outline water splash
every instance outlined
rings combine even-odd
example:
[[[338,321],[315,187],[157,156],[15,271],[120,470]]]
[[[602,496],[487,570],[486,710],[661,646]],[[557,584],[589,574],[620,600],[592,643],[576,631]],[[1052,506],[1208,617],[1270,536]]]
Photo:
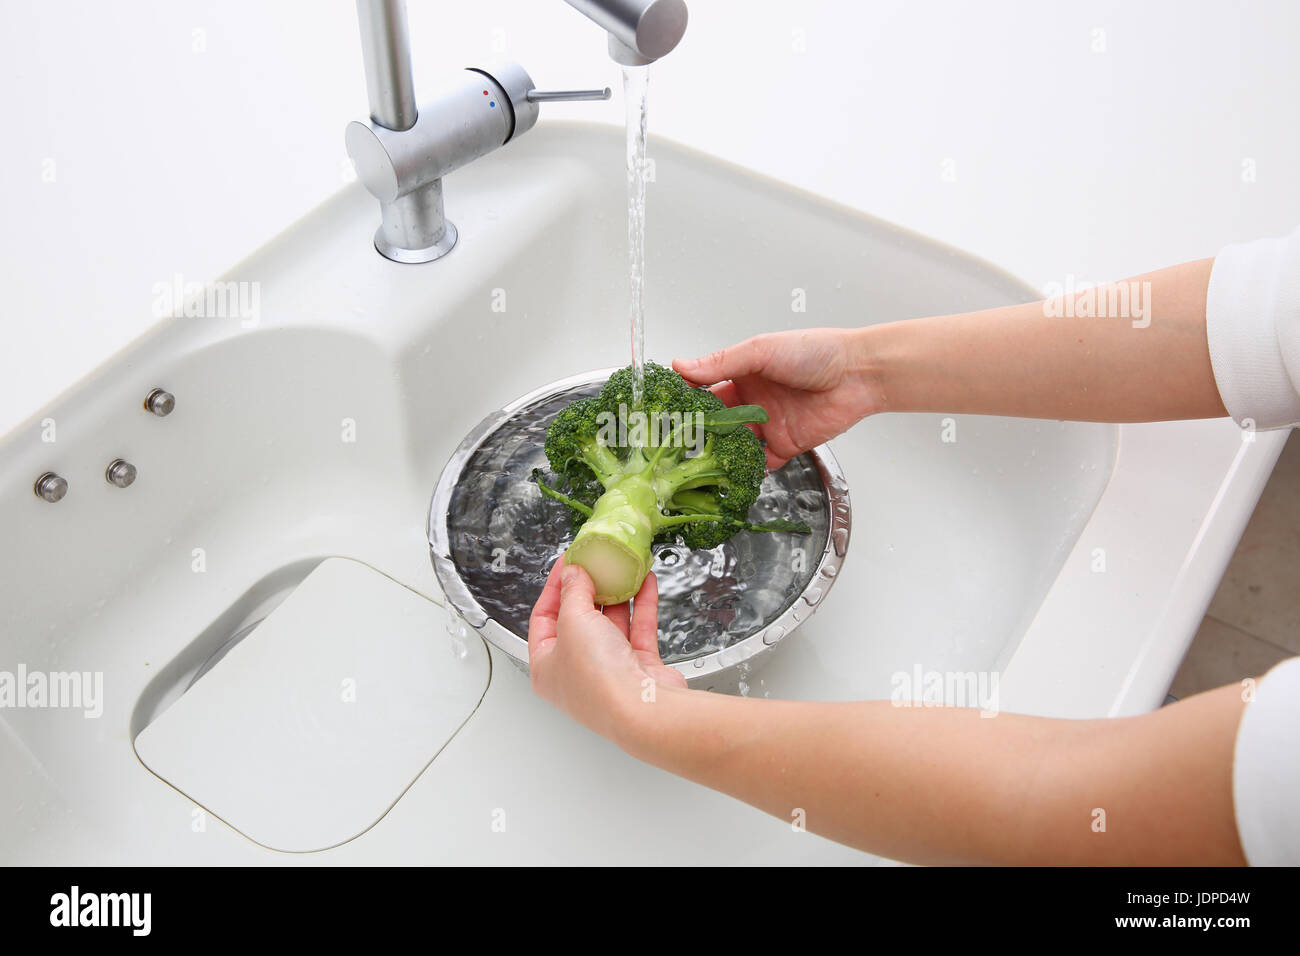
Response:
[[[641,404],[644,374],[644,326],[646,166],[648,67],[625,66],[622,71],[626,121],[626,159],[628,211],[629,278],[631,303],[630,330],[633,376],[633,405]]]
[[[448,612],[445,628],[449,638],[449,644],[453,657],[458,660],[464,660],[468,658],[469,650],[467,625],[454,613]]]

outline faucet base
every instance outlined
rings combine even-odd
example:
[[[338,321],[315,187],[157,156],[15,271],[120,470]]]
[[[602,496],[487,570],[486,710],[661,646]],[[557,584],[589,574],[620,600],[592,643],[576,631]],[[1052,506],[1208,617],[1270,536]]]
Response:
[[[456,244],[458,236],[456,228],[444,215],[442,181],[437,178],[389,202],[381,202],[381,223],[374,240],[376,250],[390,260],[401,263],[415,264],[433,261],[447,254]]]
[[[387,240],[383,226],[376,231],[374,238],[375,249],[386,258],[396,262],[407,264],[416,264],[430,262],[440,258],[450,252],[458,240],[458,233],[453,223],[445,221],[445,230],[441,239],[426,247],[415,249],[405,248],[394,245]]]

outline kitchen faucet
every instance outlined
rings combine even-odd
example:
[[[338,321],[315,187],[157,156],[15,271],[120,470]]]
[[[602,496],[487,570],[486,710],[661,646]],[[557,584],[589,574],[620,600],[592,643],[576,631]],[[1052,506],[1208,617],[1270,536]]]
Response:
[[[608,31],[608,47],[611,58],[624,66],[644,66],[666,55],[676,47],[684,34],[688,19],[688,12],[684,0],[566,0],[571,6]]]
[[[457,242],[457,230],[444,214],[442,177],[522,135],[536,124],[542,101],[609,100],[611,89],[548,92],[536,90],[530,77],[518,63],[506,62],[464,69],[430,100],[417,109],[411,68],[405,0],[357,0],[371,121],[349,123],[345,133],[346,147],[362,184],[380,201],[381,223],[374,237],[375,248],[388,259],[404,263],[426,263],[446,255]],[[688,21],[684,0],[565,0],[607,31],[610,56],[624,66],[643,66],[669,53],[680,41]]]

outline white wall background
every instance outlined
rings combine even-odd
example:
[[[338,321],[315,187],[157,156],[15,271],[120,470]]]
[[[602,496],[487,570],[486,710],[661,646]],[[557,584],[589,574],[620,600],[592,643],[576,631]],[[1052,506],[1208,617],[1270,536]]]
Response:
[[[1287,231],[1300,221],[1300,2],[1288,0],[693,0],[688,37],[652,74],[650,134],[679,140],[975,252],[1031,281],[1104,280],[1215,252],[1224,242]],[[348,0],[83,0],[61,4],[4,0],[0,41],[0,276],[0,432],[5,432],[150,325],[155,282],[212,279],[339,187],[345,173],[342,127],[367,113],[353,4]],[[503,54],[522,61],[541,87],[620,86],[598,30],[559,0],[410,0],[417,93],[442,72]],[[546,115],[622,121],[619,98],[611,103],[547,107]]]

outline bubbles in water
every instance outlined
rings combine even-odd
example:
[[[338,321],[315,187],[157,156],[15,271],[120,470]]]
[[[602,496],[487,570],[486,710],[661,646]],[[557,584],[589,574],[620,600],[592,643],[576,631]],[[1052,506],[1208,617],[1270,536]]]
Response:
[[[450,640],[450,646],[453,656],[459,660],[465,660],[469,653],[469,640],[467,626],[454,612],[449,610],[447,615],[446,631]]]
[[[720,577],[727,571],[727,561],[726,556],[722,550],[718,549],[713,552],[710,568],[710,575],[714,577]]]

